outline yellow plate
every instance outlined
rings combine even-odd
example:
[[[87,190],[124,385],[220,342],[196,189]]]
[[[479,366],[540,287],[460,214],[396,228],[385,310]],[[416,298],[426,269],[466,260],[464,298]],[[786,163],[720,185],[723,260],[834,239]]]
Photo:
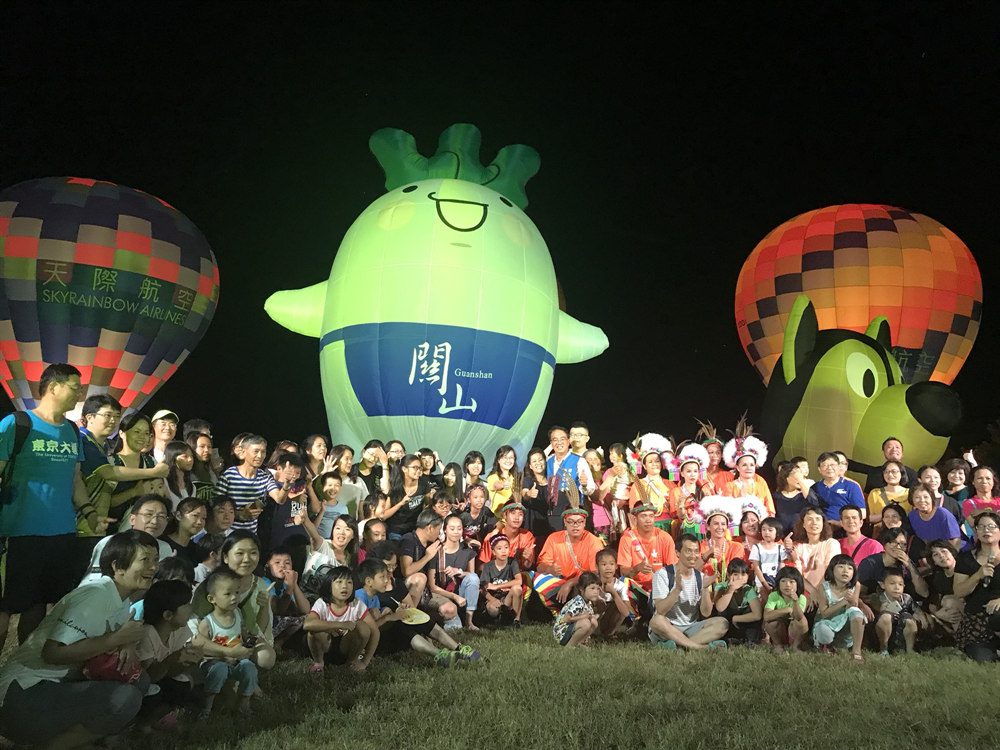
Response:
[[[400,620],[402,623],[412,625],[427,623],[430,619],[430,616],[426,613],[416,608],[412,608],[405,610],[405,617]]]

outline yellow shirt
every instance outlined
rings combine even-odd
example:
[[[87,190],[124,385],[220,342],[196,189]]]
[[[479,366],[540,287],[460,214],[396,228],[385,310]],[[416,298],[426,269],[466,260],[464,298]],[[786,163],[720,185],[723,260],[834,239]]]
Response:
[[[490,473],[486,479],[486,487],[489,494],[490,502],[490,508],[495,515],[499,515],[498,510],[510,501],[513,491],[513,487],[499,490],[493,490],[494,483],[500,480],[497,473]],[[512,478],[512,486],[513,484],[513,476]]]
[[[870,515],[880,515],[885,506],[891,503],[896,503],[902,506],[907,513],[913,509],[909,501],[909,490],[904,487],[899,487],[897,491],[893,492],[888,491],[887,488],[877,488],[872,490],[869,494],[867,500],[868,509]]]

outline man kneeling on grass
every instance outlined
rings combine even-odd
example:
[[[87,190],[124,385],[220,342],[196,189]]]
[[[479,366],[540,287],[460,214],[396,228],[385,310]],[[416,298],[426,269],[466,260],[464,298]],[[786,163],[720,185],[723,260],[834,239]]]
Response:
[[[679,539],[678,560],[676,565],[664,567],[655,572],[652,587],[652,598],[655,612],[649,624],[649,638],[655,645],[669,649],[680,647],[688,649],[721,648],[727,644],[722,640],[730,626],[724,617],[709,617],[713,610],[712,589],[715,580],[715,576],[704,576],[699,569],[701,565],[699,542],[695,536],[683,533]]]

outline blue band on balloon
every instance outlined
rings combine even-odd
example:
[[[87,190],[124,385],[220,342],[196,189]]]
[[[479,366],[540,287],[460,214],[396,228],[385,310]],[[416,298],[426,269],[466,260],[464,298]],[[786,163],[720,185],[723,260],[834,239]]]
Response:
[[[420,323],[391,322],[354,325],[326,332],[320,339],[320,351],[339,340],[344,342],[346,366],[354,393],[368,416],[423,416],[464,420],[510,429],[525,411],[537,387],[543,363],[555,368],[555,356],[539,344],[510,335],[463,327]]]

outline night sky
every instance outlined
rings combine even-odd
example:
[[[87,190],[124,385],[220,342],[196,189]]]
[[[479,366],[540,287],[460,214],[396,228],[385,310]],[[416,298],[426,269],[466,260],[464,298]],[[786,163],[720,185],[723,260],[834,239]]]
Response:
[[[241,430],[260,431],[273,440],[327,431],[315,342],[273,324],[262,308],[268,294],[325,280],[342,235],[359,213],[383,191],[384,175],[366,146],[370,133],[387,125],[413,132],[423,154],[433,154],[440,131],[454,122],[473,122],[483,131],[483,163],[508,143],[526,143],[539,150],[543,167],[527,185],[530,215],[550,248],[569,314],[603,328],[612,346],[595,361],[559,367],[543,424],[586,419],[595,443],[607,443],[650,430],[690,437],[696,416],[729,428],[745,409],[757,421],[765,389],[739,344],[732,306],[737,274],[748,253],[772,228],[803,211],[845,202],[889,203],[932,216],[958,234],[972,250],[983,274],[985,311],[978,340],[956,385],[967,417],[955,444],[970,445],[998,415],[994,353],[1000,343],[996,255],[999,154],[997,146],[998,22],[989,5],[892,3],[755,5],[706,6],[698,16],[632,4],[546,6],[543,10],[503,4],[366,4],[362,6],[143,3],[119,12],[104,4],[62,6],[5,2],[0,105],[0,189],[29,178],[69,175],[110,180],[160,196],[191,218],[208,238],[221,265],[221,299],[214,322],[194,353],[144,410],[164,407],[211,419],[224,439]]]

